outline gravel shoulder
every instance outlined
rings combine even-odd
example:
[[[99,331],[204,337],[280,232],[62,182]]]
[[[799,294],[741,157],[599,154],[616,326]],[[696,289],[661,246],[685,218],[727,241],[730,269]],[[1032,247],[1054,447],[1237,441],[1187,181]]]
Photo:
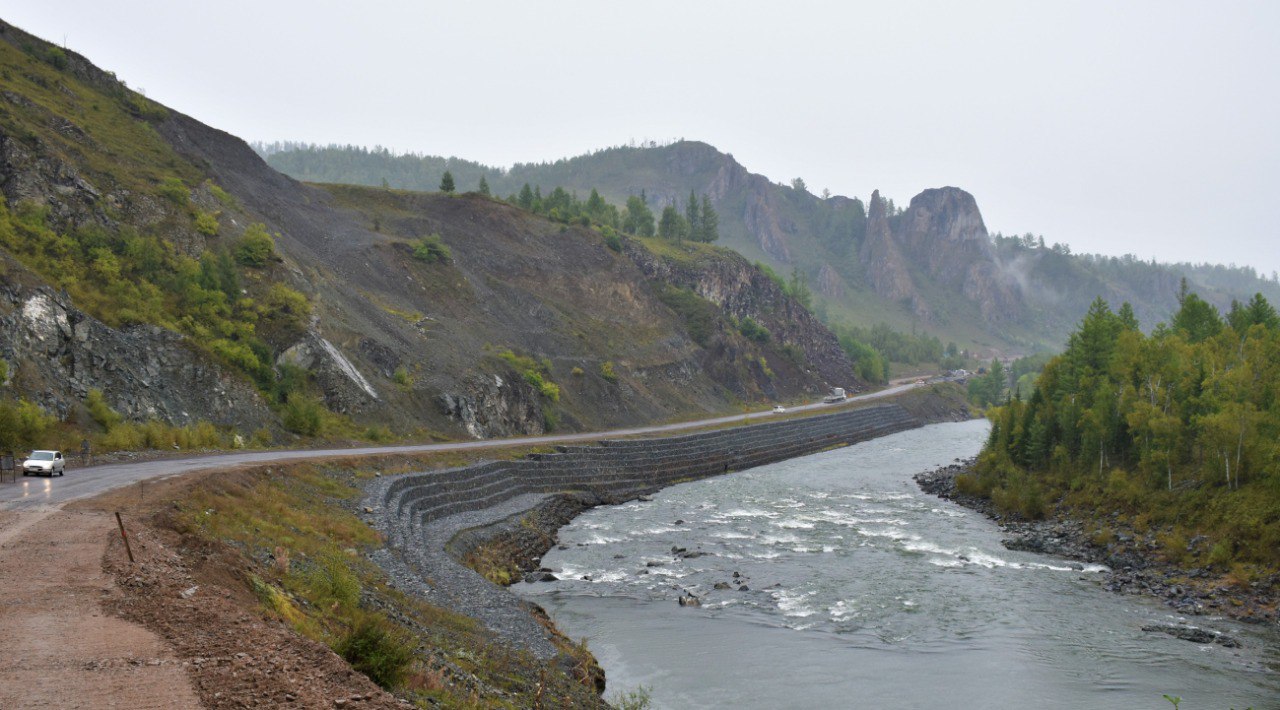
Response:
[[[103,558],[116,523],[106,512],[73,512],[45,508],[5,514],[0,520],[0,578],[3,582],[4,603],[0,605],[0,645],[7,659],[0,667],[0,708],[199,708],[200,702],[179,660],[160,637],[142,626],[105,613],[102,602],[117,592],[113,577],[103,569]]]

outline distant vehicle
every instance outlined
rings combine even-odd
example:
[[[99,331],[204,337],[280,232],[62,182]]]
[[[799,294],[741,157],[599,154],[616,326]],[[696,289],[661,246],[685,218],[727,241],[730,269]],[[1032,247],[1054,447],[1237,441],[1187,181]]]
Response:
[[[772,412],[776,414],[785,413],[786,411],[785,407],[781,405],[777,405],[773,407]]]
[[[23,463],[22,468],[24,476],[36,474],[53,476],[57,475],[61,476],[65,474],[65,460],[61,451],[47,450],[34,450]]]
[[[913,383],[919,385],[926,384],[926,380],[922,378],[923,379],[918,379]]]
[[[830,394],[822,400],[826,403],[834,403],[843,402],[846,398],[845,390],[842,388],[836,387],[830,389]]]

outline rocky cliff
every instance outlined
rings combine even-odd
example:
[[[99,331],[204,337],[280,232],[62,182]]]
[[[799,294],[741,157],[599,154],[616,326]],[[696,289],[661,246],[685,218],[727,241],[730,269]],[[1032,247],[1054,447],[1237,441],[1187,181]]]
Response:
[[[133,420],[159,419],[180,426],[206,421],[251,433],[275,419],[251,385],[242,378],[228,373],[224,365],[192,347],[178,334],[157,326],[141,325],[119,329],[109,327],[73,306],[65,295],[43,285],[17,264],[5,259],[5,279],[0,284],[0,357],[12,365],[7,390],[22,393],[58,418],[67,419],[75,413],[91,389],[99,389],[121,414]]]

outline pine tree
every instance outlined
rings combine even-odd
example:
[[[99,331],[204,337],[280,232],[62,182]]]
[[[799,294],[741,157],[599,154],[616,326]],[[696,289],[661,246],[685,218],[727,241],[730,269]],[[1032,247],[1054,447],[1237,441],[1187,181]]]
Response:
[[[719,238],[718,229],[718,215],[712,206],[708,196],[704,194],[701,202],[700,231],[701,241],[710,243],[715,241]]]
[[[531,186],[526,181],[523,185],[519,194],[517,202],[522,209],[531,210],[533,205],[534,197]]]
[[[685,220],[688,225],[688,237],[691,241],[700,242],[705,240],[702,237],[702,226],[701,213],[698,198],[692,189],[686,205],[685,216]]]
[[[1139,331],[1139,322],[1130,303],[1126,301],[1122,305],[1117,315],[1123,328],[1130,331]]]
[[[480,178],[478,188],[478,192],[483,195],[487,196],[491,195],[489,186],[485,177],[482,175]]]
[[[602,221],[601,218],[606,210],[607,205],[596,189],[592,188],[591,193],[586,203],[585,207],[586,211],[591,218],[597,221]]]
[[[455,190],[455,185],[453,177],[449,171],[445,171],[442,177],[440,185],[440,191],[447,193],[453,193]]]

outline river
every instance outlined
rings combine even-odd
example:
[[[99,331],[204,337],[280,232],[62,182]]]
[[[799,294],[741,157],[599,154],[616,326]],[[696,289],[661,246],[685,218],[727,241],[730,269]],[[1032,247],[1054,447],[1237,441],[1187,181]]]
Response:
[[[542,561],[561,581],[513,586],[512,590],[544,606],[564,633],[585,640],[608,674],[609,696],[641,685],[650,690],[654,708],[1173,708],[1163,694],[1183,697],[1181,708],[1280,708],[1280,641],[1273,631],[1217,619],[1183,619],[1155,600],[1117,595],[1101,588],[1102,571],[1062,560],[1003,549],[999,528],[981,515],[918,491],[912,474],[976,454],[987,434],[986,421],[934,425],[807,457],[665,489],[648,501],[589,510],[559,532],[563,549],[553,549]],[[1194,623],[1229,633],[1242,640],[1243,648],[1206,647],[1140,629],[1152,623]],[[701,598],[701,608],[680,607],[676,600],[685,589]],[[683,559],[672,554],[673,546],[707,554]]]

